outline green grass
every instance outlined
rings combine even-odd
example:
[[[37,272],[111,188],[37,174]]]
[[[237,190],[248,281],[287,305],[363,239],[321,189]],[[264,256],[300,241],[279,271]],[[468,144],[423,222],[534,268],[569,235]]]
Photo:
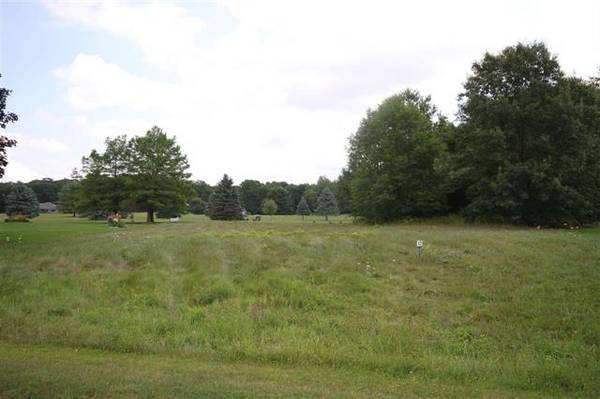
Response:
[[[326,224],[321,218],[267,217],[261,222],[214,222],[199,216],[185,215],[181,223],[134,224],[122,229],[61,215],[45,215],[27,224],[0,223],[0,397],[366,397],[600,397],[600,229],[565,231],[465,225],[455,220],[376,226],[354,224],[349,217],[339,217]],[[425,240],[425,255],[417,259],[414,246],[417,239]]]

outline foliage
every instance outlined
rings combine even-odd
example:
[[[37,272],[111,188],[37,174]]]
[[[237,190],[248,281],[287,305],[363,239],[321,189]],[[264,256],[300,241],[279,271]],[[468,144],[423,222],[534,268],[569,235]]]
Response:
[[[202,198],[198,197],[197,197],[190,200],[189,203],[190,212],[197,215],[201,214],[205,214],[206,210],[207,203]]]
[[[18,116],[14,113],[5,111],[7,98],[12,91],[4,88],[0,88],[0,128],[5,129],[8,123],[12,123],[18,121]],[[0,178],[4,177],[4,170],[8,163],[6,153],[6,148],[12,147],[16,145],[16,141],[0,134]],[[0,77],[2,76],[0,73]]]
[[[438,127],[434,120],[436,109],[431,103],[430,97],[422,97],[418,92],[407,90],[402,93],[388,98],[374,111],[369,111],[357,131],[350,139],[349,162],[349,169],[347,173],[351,175],[352,207],[355,214],[368,220],[378,222],[394,220],[407,216],[425,216],[437,213],[444,209],[444,193],[441,187],[443,176],[436,163],[443,150],[443,145],[438,133]]]
[[[296,214],[300,215],[304,216],[303,217],[311,214],[311,210],[307,202],[305,197],[303,196],[298,204],[296,211]]]
[[[155,126],[147,132],[145,136],[133,138],[128,146],[131,157],[129,168],[130,178],[128,187],[129,195],[141,209],[145,210],[147,214],[147,222],[154,222],[154,211],[179,214],[185,211],[187,199],[191,197],[193,189],[186,179],[191,175],[185,171],[189,168],[186,156],[182,154],[180,147],[176,143],[175,138],[170,138],[159,128]]]
[[[240,198],[241,206],[245,209],[252,214],[256,214],[260,213],[260,208],[266,194],[266,190],[264,186],[261,182],[254,180],[244,180],[240,186]]]
[[[45,178],[37,180],[33,180],[26,184],[35,192],[37,198],[40,203],[48,202],[57,203],[59,199],[59,193],[65,185],[69,183],[69,179],[54,180],[50,178]]]
[[[352,212],[351,201],[351,186],[352,180],[350,172],[344,167],[340,175],[334,184],[334,193],[336,197],[338,204],[339,209],[341,214],[348,214]]]
[[[321,192],[317,200],[317,207],[315,210],[316,214],[325,216],[327,221],[329,215],[335,215],[339,214],[339,210],[335,196],[331,190],[326,186]]]
[[[30,221],[28,217],[28,216],[21,214],[18,214],[10,216],[4,220],[6,221],[4,222],[10,222],[23,223],[28,222]]]
[[[76,214],[77,206],[81,195],[80,192],[81,187],[81,183],[77,181],[72,181],[67,183],[58,194],[58,206],[62,213],[71,213],[74,217]]]
[[[262,211],[263,213],[271,216],[276,213],[278,208],[278,204],[272,199],[266,199],[263,204],[262,207]]]
[[[207,183],[206,182],[201,180],[196,180],[198,181],[193,182],[194,189],[196,190],[197,196],[198,198],[202,199],[205,203],[207,202],[209,198],[211,193],[213,192],[213,188]]]
[[[238,194],[233,184],[233,181],[226,173],[210,195],[207,207],[207,214],[211,220],[243,220],[242,211]]]
[[[276,202],[277,206],[276,214],[289,214],[293,213],[290,195],[287,189],[286,189],[280,185],[277,185],[270,189],[266,197]]]
[[[541,42],[508,47],[498,54],[485,54],[484,59],[472,65],[473,72],[464,85],[465,91],[461,94],[460,117],[462,122],[451,141],[453,163],[451,176],[456,191],[464,191],[467,202],[464,212],[472,220],[481,219],[531,225],[557,226],[592,223],[598,220],[600,212],[600,89],[593,83],[574,78],[565,78],[557,60]]]
[[[77,203],[77,211],[81,213],[103,211],[107,213],[120,211],[130,196],[130,188],[128,187],[130,171],[131,153],[126,136],[122,135],[112,139],[108,137],[105,141],[105,150],[101,153],[93,149],[89,156],[82,159],[82,170],[85,176],[81,184],[80,199]]]
[[[30,218],[38,216],[39,212],[39,204],[34,192],[27,185],[20,183],[18,183],[12,186],[12,191],[7,196],[5,200],[6,202],[6,214],[9,216],[22,215]]]

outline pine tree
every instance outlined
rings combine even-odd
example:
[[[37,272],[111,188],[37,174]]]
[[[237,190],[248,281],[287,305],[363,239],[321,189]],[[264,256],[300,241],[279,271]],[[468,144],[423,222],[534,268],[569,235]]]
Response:
[[[10,217],[21,215],[28,217],[34,217],[39,215],[39,204],[36,195],[29,187],[22,183],[14,184],[13,190],[6,196],[6,214]]]
[[[331,190],[326,186],[321,192],[317,200],[317,207],[315,211],[316,214],[325,216],[325,220],[328,220],[328,215],[335,215],[339,214],[339,210],[335,196]]]
[[[214,191],[210,196],[207,208],[209,218],[213,220],[243,220],[242,211],[238,194],[233,185],[233,181],[226,173],[218,184]]]
[[[298,204],[296,212],[297,215],[301,215],[303,220],[306,215],[310,215],[311,213],[308,203],[304,195],[302,197]]]

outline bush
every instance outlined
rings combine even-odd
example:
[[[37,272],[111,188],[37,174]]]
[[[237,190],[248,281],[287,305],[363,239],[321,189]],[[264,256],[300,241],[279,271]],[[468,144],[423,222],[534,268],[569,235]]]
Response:
[[[11,216],[5,219],[5,222],[12,222],[25,223],[31,221],[24,215],[13,215],[15,216]]]

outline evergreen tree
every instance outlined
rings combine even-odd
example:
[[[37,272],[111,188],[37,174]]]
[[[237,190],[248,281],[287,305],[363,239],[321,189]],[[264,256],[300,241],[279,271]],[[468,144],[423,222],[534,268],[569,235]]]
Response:
[[[300,200],[299,202],[296,210],[296,214],[301,215],[303,220],[306,215],[310,215],[311,213],[308,203],[305,197],[303,196]]]
[[[20,215],[28,217],[34,217],[39,215],[39,204],[34,191],[24,184],[18,183],[13,186],[11,191],[6,198],[6,214],[10,217]]]
[[[331,190],[326,186],[321,192],[317,200],[317,207],[315,211],[316,214],[325,216],[325,220],[328,220],[328,215],[335,215],[339,214],[339,210],[335,196]]]
[[[147,222],[154,222],[154,212],[158,212],[169,217],[178,215],[184,212],[187,206],[187,201],[193,194],[193,186],[186,180],[191,175],[185,171],[189,168],[186,156],[182,154],[180,147],[176,143],[175,138],[170,138],[159,128],[155,126],[143,136],[132,139],[129,144],[130,161],[122,166],[129,170],[130,175],[127,187],[128,196],[140,207],[147,212]],[[116,162],[114,166],[118,169],[122,165]]]
[[[271,220],[272,219],[272,215],[276,213],[278,208],[278,204],[272,199],[266,199],[263,204],[262,206],[262,210],[264,214],[270,215]]]
[[[242,211],[239,198],[237,191],[233,185],[233,180],[226,174],[225,174],[212,193],[209,198],[207,209],[208,211],[208,216],[213,220],[243,220]]]

